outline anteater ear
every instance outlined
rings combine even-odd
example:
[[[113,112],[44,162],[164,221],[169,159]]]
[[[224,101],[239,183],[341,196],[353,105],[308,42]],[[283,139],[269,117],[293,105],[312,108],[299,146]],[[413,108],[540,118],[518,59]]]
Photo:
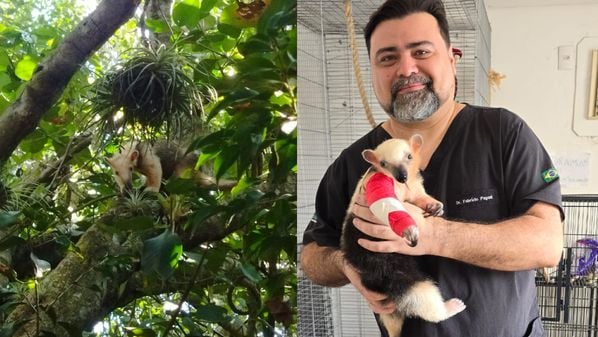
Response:
[[[133,150],[135,151],[131,151],[130,156],[130,158],[131,162],[136,163],[139,155],[139,151],[137,150]]]
[[[415,134],[410,137],[409,142],[411,148],[414,153],[418,152],[421,147],[423,143],[423,137],[419,134]]]
[[[362,157],[368,162],[373,165],[377,165],[379,162],[379,161],[374,151],[370,149],[367,149],[362,152]]]

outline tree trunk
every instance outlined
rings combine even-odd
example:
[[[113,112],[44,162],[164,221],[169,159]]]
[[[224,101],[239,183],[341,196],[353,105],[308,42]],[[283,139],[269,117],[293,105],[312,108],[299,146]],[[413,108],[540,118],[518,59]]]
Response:
[[[57,48],[55,52],[38,66],[32,78],[23,91],[21,95],[0,117],[0,168],[5,163],[22,139],[34,131],[42,117],[58,99],[71,78],[92,53],[104,44],[114,33],[119,27],[132,17],[138,5],[141,0],[103,0],[98,4],[97,8],[74,29]]]
[[[24,324],[11,336],[16,337],[29,337],[41,335],[43,330],[58,336],[80,336],[82,331],[91,329],[93,325],[116,308],[123,306],[140,297],[179,291],[182,284],[193,282],[193,287],[205,287],[216,281],[199,273],[197,280],[191,280],[189,273],[177,269],[172,277],[164,281],[146,274],[140,269],[139,254],[145,238],[130,234],[124,243],[115,242],[112,234],[102,229],[101,224],[111,223],[120,215],[114,210],[104,216],[84,233],[76,244],[78,250],[69,252],[54,269],[38,281],[37,289],[30,290],[26,295],[26,299],[14,309],[7,318],[6,323]],[[217,216],[207,219],[203,227],[205,231],[179,233],[185,247],[191,249],[203,243],[221,240],[244,225],[244,213],[240,212],[237,216],[226,220]],[[120,261],[118,267],[105,265],[106,257],[127,256],[134,257],[128,263]],[[126,235],[123,231],[120,236]]]
[[[51,332],[58,336],[70,336],[70,331],[82,331],[90,320],[102,314],[101,309],[106,298],[112,294],[114,288],[97,267],[108,252],[114,250],[113,244],[110,235],[100,230],[96,227],[92,227],[81,237],[78,246],[81,252],[77,253],[69,252],[60,264],[38,283],[37,288],[27,295],[28,303],[19,305],[10,315],[6,321],[11,322],[28,321],[20,329],[14,332],[13,337],[38,336],[43,331]]]

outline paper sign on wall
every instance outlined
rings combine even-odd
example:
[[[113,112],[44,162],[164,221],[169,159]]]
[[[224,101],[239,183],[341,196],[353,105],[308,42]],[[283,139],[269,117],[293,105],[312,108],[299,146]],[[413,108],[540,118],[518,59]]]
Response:
[[[590,172],[589,168],[590,164],[591,153],[587,152],[573,152],[561,153],[557,152],[555,153],[551,153],[551,157],[555,166],[559,172],[560,182],[562,189],[584,187],[589,184]]]

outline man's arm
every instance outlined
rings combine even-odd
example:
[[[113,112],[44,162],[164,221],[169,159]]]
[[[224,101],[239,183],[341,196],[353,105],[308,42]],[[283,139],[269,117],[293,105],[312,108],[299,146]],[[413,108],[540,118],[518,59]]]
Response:
[[[339,249],[331,247],[319,246],[316,242],[311,242],[303,247],[301,254],[301,265],[307,277],[315,283],[323,286],[334,287],[338,287],[350,283],[343,271],[343,260],[342,253]]]
[[[385,240],[377,242],[362,239],[358,242],[366,249],[377,252],[394,252],[411,255],[435,255],[449,258],[486,268],[505,271],[529,270],[557,265],[561,256],[563,244],[563,233],[558,207],[542,202],[536,202],[527,212],[520,216],[489,225],[452,221],[436,217],[429,217],[419,223],[421,232],[418,246],[411,248],[406,244],[404,239],[398,236],[389,228],[385,226],[376,225],[357,219],[355,223],[357,228],[368,235]],[[422,212],[416,206],[406,205],[411,212]],[[369,212],[366,208],[357,210],[359,212]],[[417,221],[420,217],[414,217]]]
[[[396,309],[396,304],[392,301],[386,301],[388,296],[367,290],[362,284],[358,272],[346,262],[341,251],[335,248],[319,246],[316,242],[311,242],[303,247],[301,254],[301,265],[307,277],[317,284],[332,287],[336,287],[351,283],[361,294],[367,302],[370,308],[375,312],[381,314],[388,314],[393,313]]]

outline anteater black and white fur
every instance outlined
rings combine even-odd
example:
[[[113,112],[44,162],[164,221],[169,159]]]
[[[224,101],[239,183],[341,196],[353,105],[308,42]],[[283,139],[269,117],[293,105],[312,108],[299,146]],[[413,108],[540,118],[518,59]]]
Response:
[[[349,210],[344,222],[341,245],[346,261],[358,271],[363,285],[368,289],[386,295],[397,304],[396,313],[380,315],[380,321],[391,337],[400,337],[404,317],[418,317],[431,322],[440,322],[464,310],[465,306],[461,300],[454,298],[445,302],[438,287],[420,270],[414,257],[395,253],[377,253],[366,250],[356,242],[361,238],[376,240],[355,228],[353,224],[354,215]],[[356,196],[361,193],[365,182],[375,172],[381,172],[393,178],[397,197],[402,202],[409,202],[423,209],[427,215],[440,216],[443,212],[443,204],[425,193],[422,179],[419,173],[418,152],[423,142],[421,135],[414,135],[408,141],[400,139],[390,139],[380,144],[376,149],[363,151],[362,155],[372,166],[358,183],[349,207],[353,205]],[[417,244],[419,233],[416,226],[406,229],[402,236],[413,246]]]

